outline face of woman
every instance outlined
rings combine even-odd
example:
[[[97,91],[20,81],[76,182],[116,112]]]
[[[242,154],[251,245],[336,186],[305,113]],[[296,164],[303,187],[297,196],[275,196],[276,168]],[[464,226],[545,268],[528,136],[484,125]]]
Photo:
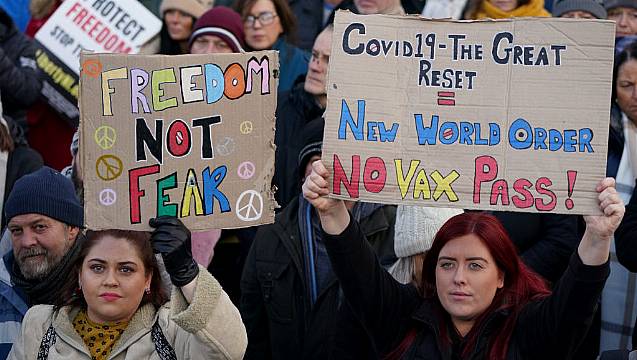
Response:
[[[637,60],[628,60],[623,64],[622,64],[618,70],[616,85],[617,102],[620,108],[627,116],[632,121],[637,124]]]
[[[632,35],[637,35],[637,9],[632,8],[628,7],[616,7],[608,10],[608,20],[612,20],[616,22],[616,37],[620,37]]]
[[[257,0],[252,7],[244,20],[244,29],[246,37],[246,41],[249,46],[256,50],[270,49],[283,31],[281,23],[273,2],[269,0]]]
[[[172,9],[165,11],[164,20],[166,23],[167,29],[170,36],[173,40],[178,41],[183,41],[188,40],[192,32],[193,20],[191,16],[181,11]]]
[[[462,336],[466,335],[472,327],[476,318],[484,312],[491,304],[496,294],[496,290],[504,286],[504,276],[497,266],[488,249],[476,235],[468,234],[450,241],[442,248],[438,258],[436,270],[436,284],[437,294],[444,309],[449,313],[454,324]]]
[[[139,256],[136,248],[125,239],[105,235],[98,240],[88,253],[82,264],[79,279],[84,297],[88,305],[87,314],[92,321],[99,323],[117,322],[130,320],[140,305],[145,289],[150,287],[151,274],[145,274],[145,269],[142,260]]]
[[[488,0],[491,4],[503,11],[507,12],[512,11],[518,7],[518,0]]]

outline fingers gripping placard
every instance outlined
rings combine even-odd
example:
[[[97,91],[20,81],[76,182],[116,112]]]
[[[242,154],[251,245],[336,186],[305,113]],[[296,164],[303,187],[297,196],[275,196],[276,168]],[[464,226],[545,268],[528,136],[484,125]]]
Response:
[[[273,222],[275,205],[270,187],[274,164],[273,133],[276,96],[274,74],[279,70],[276,52],[258,52],[244,55],[165,57],[98,54],[82,55],[83,70],[81,81],[82,142],[84,146],[83,171],[87,205],[85,209],[87,226],[95,229],[112,228],[148,230],[148,218],[164,215],[179,216],[191,229],[234,228]],[[261,112],[256,117],[251,112],[255,109]]]
[[[518,19],[476,22],[433,21],[415,17],[362,16],[341,12],[336,17],[330,62],[323,158],[331,173],[332,196],[363,201],[496,210],[582,214],[598,212],[596,184],[605,174],[614,38],[614,25],[607,21],[574,21],[570,19]]]

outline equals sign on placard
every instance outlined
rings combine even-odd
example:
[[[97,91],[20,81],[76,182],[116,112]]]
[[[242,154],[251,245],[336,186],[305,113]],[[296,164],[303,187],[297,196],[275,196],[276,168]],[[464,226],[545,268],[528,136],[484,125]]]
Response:
[[[455,106],[455,99],[454,101],[455,93],[453,92],[438,91],[438,105],[447,106]]]

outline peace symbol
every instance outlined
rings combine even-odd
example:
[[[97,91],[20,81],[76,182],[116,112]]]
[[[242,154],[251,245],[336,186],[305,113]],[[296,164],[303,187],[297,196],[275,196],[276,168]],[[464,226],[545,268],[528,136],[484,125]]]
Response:
[[[94,139],[99,147],[105,150],[110,149],[114,145],[116,138],[116,134],[115,129],[109,126],[104,125],[97,128],[94,135]]]
[[[243,221],[252,221],[260,219],[263,211],[263,200],[259,192],[252,190],[247,190],[241,194],[237,200],[236,204],[235,209],[238,209],[235,212],[238,218]],[[243,200],[249,196],[246,202]],[[254,201],[258,201],[257,205]]]
[[[224,137],[221,142],[217,145],[217,151],[218,151],[220,155],[225,156],[230,155],[234,150],[235,144],[233,139],[229,137]]]
[[[102,205],[107,206],[113,205],[116,202],[117,196],[116,192],[111,189],[107,188],[102,190],[99,194],[99,200]]]
[[[255,164],[249,161],[245,161],[239,165],[237,170],[237,174],[240,178],[245,180],[253,177],[255,172]]]
[[[99,178],[106,181],[114,180],[121,175],[123,167],[122,162],[119,158],[113,155],[103,155],[97,159],[96,166],[96,171]]]
[[[251,121],[245,121],[240,124],[240,129],[241,133],[245,135],[250,134],[253,130],[253,125]]]

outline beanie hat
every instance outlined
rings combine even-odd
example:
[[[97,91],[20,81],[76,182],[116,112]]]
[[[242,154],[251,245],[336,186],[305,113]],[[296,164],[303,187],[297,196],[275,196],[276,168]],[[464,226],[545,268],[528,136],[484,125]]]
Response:
[[[16,181],[6,201],[4,211],[8,221],[18,215],[34,213],[45,215],[69,225],[82,227],[84,222],[83,209],[76,195],[72,182],[62,174],[46,166],[44,166],[38,170],[22,177]]]
[[[305,172],[305,167],[313,155],[320,154],[322,153],[322,148],[324,124],[325,124],[324,119],[321,117],[311,121],[304,126],[301,133],[302,147],[299,153],[298,160],[299,167],[298,167],[300,175],[303,176]]]
[[[243,28],[243,23],[239,14],[230,8],[222,6],[218,6],[205,12],[195,23],[193,29],[189,42],[190,48],[197,37],[204,35],[212,35],[217,36],[226,42],[235,53],[243,52],[245,47],[245,36]]]
[[[160,6],[160,12],[162,19],[166,11],[174,9],[174,10],[178,10],[190,15],[195,18],[198,18],[203,15],[204,12],[209,9],[213,6],[214,2],[213,0],[163,0]]]
[[[637,9],[637,0],[604,0],[604,6],[606,10],[609,10],[618,7],[625,7]]]
[[[606,10],[600,1],[594,0],[555,0],[552,11],[552,15],[555,17],[559,17],[568,12],[573,11],[583,11],[587,12],[591,14],[595,17],[599,19],[606,19],[607,15]]]
[[[397,207],[394,242],[394,249],[397,257],[401,258],[423,253],[430,249],[434,238],[437,232],[444,223],[453,216],[463,213],[463,209],[429,207],[402,205]]]

